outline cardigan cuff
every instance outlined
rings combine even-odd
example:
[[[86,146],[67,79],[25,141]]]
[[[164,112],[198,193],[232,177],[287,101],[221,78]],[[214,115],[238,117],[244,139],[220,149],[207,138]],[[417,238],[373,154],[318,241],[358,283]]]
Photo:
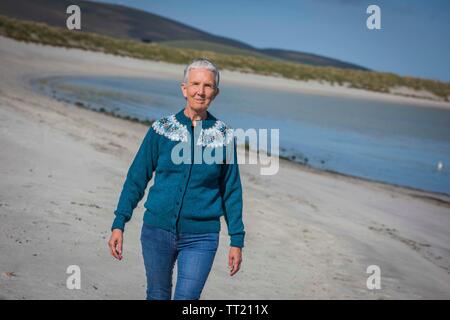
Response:
[[[112,223],[111,231],[115,229],[122,229],[120,230],[124,231],[125,225],[125,217],[122,215],[118,214],[114,220],[113,225]]]
[[[235,235],[231,235],[230,237],[231,241],[230,242],[230,246],[235,247],[240,247],[240,248],[244,247],[244,234],[237,234]]]

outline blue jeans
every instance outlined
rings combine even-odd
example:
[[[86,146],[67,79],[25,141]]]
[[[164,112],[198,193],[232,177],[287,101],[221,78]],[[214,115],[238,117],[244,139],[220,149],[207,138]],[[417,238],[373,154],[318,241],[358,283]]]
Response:
[[[176,234],[144,223],[142,227],[141,236],[141,242],[147,280],[147,300],[170,300],[172,293],[172,278],[175,261],[177,260],[177,279],[174,300],[199,300],[200,296],[212,266],[218,246],[219,240],[219,233],[205,233],[201,234],[185,233],[180,233]]]

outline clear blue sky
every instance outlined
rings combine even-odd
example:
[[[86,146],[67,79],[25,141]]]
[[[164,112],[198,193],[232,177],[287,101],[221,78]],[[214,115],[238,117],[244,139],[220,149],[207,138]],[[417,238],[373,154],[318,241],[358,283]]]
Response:
[[[384,1],[344,0],[241,0],[211,1],[185,0],[98,0],[98,2],[116,3],[148,11],[183,23],[210,33],[239,40],[258,48],[278,48],[295,50],[317,54],[361,65],[379,71],[393,72],[399,74],[440,80],[450,82],[450,0],[388,0]],[[367,8],[371,3],[381,7],[381,30],[370,30],[366,28]]]

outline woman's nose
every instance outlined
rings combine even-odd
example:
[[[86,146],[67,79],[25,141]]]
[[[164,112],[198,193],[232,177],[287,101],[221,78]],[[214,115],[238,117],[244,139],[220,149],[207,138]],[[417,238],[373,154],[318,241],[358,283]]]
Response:
[[[205,93],[205,87],[204,86],[200,86],[198,89],[197,93],[201,95],[204,95]]]

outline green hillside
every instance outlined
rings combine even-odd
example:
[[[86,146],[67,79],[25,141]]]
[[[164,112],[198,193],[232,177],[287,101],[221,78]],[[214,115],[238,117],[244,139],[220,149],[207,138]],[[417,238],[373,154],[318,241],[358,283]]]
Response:
[[[157,42],[161,45],[173,48],[190,49],[204,51],[208,51],[230,55],[238,55],[251,56],[255,57],[269,59],[280,60],[282,59],[277,59],[268,55],[261,54],[260,52],[252,50],[239,48],[231,46],[218,43],[199,40],[176,40],[172,41]]]
[[[50,26],[59,27],[65,27],[66,9],[71,4],[78,5],[82,11],[83,30],[101,35],[124,39],[139,41],[146,43],[165,43],[172,46],[197,50],[206,50],[218,53],[229,54],[235,54],[231,48],[237,49],[238,54],[249,55],[248,51],[252,52],[257,56],[265,57],[269,56],[276,60],[282,60],[313,65],[355,69],[360,70],[368,70],[367,68],[354,64],[327,57],[297,51],[277,49],[259,49],[238,40],[216,35],[156,14],[123,5],[79,0],[0,0],[0,14],[14,19],[44,23]],[[202,47],[197,48],[200,43]]]

